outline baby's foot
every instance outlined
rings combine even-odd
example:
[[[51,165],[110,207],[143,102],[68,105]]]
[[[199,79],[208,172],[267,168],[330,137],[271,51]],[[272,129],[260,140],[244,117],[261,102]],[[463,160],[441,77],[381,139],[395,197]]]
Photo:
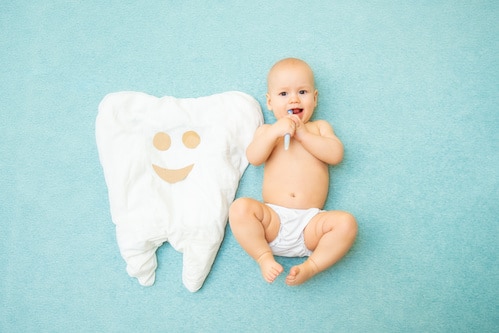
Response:
[[[267,282],[272,283],[283,271],[283,267],[277,262],[275,260],[271,252],[266,252],[257,261],[260,267],[262,275]]]
[[[307,259],[306,261],[299,265],[292,267],[285,281],[287,285],[293,286],[298,285],[303,283],[318,273],[319,271],[315,263],[311,259]]]

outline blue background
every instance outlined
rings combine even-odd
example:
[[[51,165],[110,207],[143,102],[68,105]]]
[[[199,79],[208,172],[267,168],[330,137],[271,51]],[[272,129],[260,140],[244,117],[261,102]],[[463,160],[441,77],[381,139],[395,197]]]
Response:
[[[494,1],[105,1],[3,1],[0,5],[0,306],[0,332],[478,332],[497,332],[499,321],[498,223],[499,219],[499,62],[499,4]],[[266,121],[274,121],[265,106],[266,75],[273,62],[288,56],[304,58],[315,70],[320,103],[315,116],[330,121],[347,149],[343,163],[331,169],[331,186],[326,208],[348,210],[357,217],[360,229],[357,241],[343,261],[300,287],[286,287],[283,275],[272,285],[265,284],[255,263],[239,248],[229,228],[212,270],[201,291],[191,294],[181,284],[181,255],[166,244],[158,251],[159,266],[155,286],[143,287],[127,275],[117,247],[102,170],[99,163],[94,133],[98,102],[108,93],[128,89],[158,96],[197,97],[236,89],[254,96],[262,106]],[[240,184],[238,195],[260,198],[262,169],[249,166]],[[287,271],[301,259],[280,259]]]

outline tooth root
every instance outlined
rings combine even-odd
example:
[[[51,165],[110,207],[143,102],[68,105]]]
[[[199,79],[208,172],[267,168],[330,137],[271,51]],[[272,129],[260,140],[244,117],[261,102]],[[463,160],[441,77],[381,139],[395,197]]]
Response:
[[[124,258],[127,264],[126,270],[129,276],[137,278],[139,283],[144,286],[150,286],[154,284],[155,280],[155,271],[157,267],[157,262],[156,251],[158,247],[151,242],[142,242],[132,239],[131,234],[122,233],[122,235],[118,234],[118,243],[122,257]]]
[[[184,284],[189,291],[195,292],[201,288],[208,274],[215,259],[219,244],[214,244],[210,245],[193,242],[190,242],[189,245],[184,248],[183,255],[183,264],[182,279]]]

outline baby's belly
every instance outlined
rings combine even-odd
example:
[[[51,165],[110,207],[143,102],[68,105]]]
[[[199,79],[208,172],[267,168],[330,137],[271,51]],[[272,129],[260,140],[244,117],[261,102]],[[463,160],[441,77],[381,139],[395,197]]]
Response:
[[[264,202],[274,204],[285,207],[297,209],[319,208],[323,208],[327,195],[327,190],[328,186],[324,187],[324,183],[319,186],[315,186],[312,184],[308,185],[304,188],[291,187],[285,184],[279,185],[272,185],[268,186],[264,184],[263,191],[263,198]]]
[[[293,157],[284,156],[278,156],[282,159],[273,159],[267,162],[264,169],[263,190],[263,198],[265,202],[296,209],[319,208],[323,207],[327,196],[329,185],[329,179],[328,166],[307,153],[303,156]]]

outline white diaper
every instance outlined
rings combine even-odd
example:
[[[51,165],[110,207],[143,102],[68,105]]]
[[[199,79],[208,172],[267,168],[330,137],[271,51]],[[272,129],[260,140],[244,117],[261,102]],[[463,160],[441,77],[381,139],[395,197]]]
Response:
[[[312,252],[305,246],[303,231],[312,218],[322,211],[318,208],[302,209],[292,209],[271,204],[266,204],[277,213],[280,218],[280,229],[277,237],[269,245],[274,255],[289,257],[300,257],[309,256]]]

